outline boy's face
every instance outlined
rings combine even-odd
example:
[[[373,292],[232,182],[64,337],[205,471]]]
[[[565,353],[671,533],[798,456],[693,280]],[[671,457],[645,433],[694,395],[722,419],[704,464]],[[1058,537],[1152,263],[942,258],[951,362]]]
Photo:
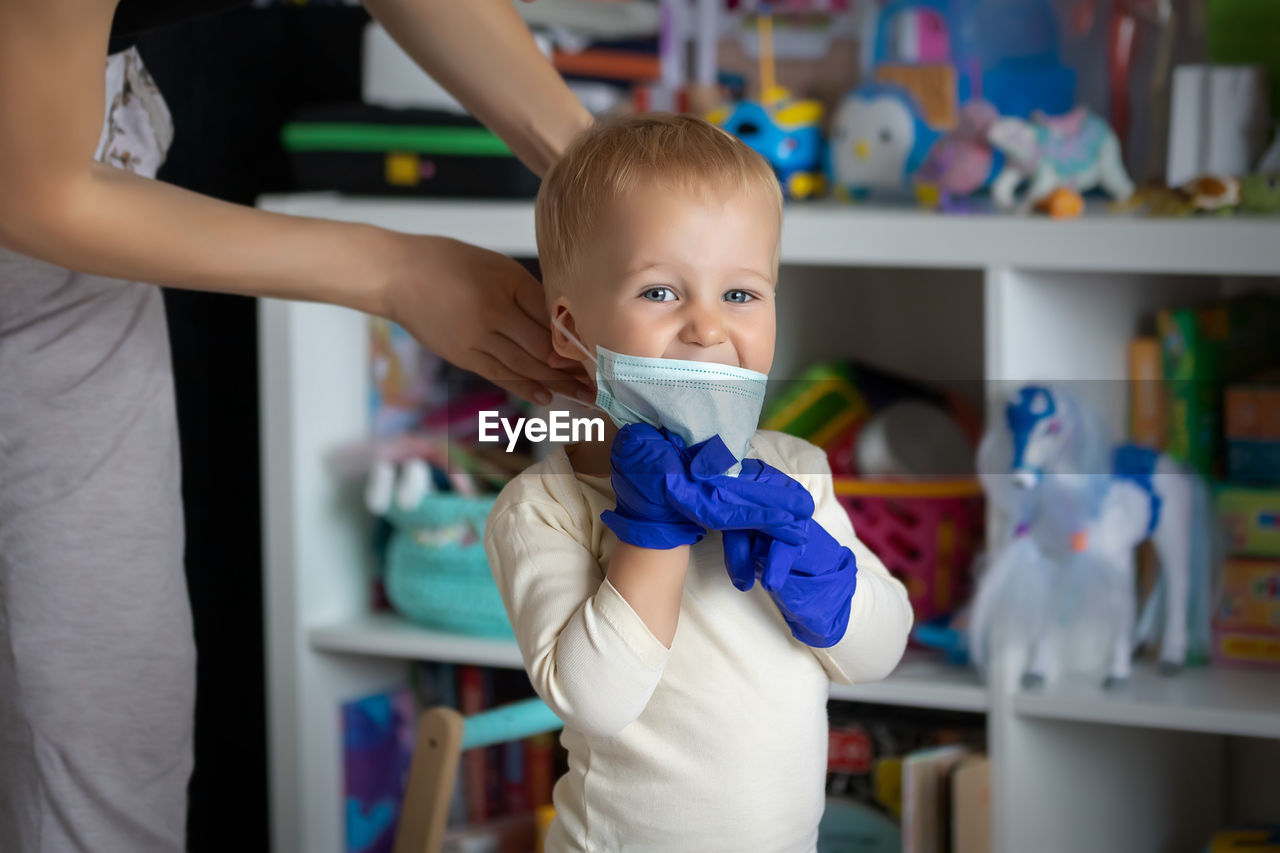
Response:
[[[741,192],[721,198],[648,186],[637,189],[611,209],[599,227],[600,237],[581,261],[581,279],[575,283],[571,295],[557,299],[552,309],[593,354],[597,345],[623,354],[722,363],[767,374],[772,364],[775,342],[775,260],[780,224],[775,206],[762,192]],[[584,354],[557,331],[553,337],[558,353],[585,362]]]

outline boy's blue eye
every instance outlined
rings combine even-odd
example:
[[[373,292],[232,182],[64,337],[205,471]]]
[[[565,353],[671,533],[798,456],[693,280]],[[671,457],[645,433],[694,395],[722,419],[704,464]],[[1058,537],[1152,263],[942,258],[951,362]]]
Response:
[[[650,301],[659,302],[672,301],[675,297],[674,293],[668,287],[653,287],[648,289],[643,294],[643,298]]]
[[[744,290],[732,290],[725,293],[724,300],[733,303],[745,303],[751,301],[756,297]]]

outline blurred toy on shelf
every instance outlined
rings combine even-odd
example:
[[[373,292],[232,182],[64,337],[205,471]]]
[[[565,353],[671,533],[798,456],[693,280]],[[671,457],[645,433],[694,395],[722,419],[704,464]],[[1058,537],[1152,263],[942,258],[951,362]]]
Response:
[[[858,435],[856,448],[858,471],[864,477],[920,478],[925,477],[958,477],[971,476],[973,472],[973,449],[958,423],[944,407],[933,402],[906,397],[888,404],[872,415]]]
[[[997,205],[1005,209],[1030,208],[1061,186],[1082,193],[1098,187],[1106,191],[1113,199],[1124,200],[1132,196],[1134,188],[1123,163],[1119,141],[1104,120],[1084,107],[1077,107],[1066,114],[1054,116],[1038,113],[1029,121],[1014,117],[1002,117],[991,124],[987,135],[994,147],[1005,154],[1005,163],[992,185],[992,195]],[[1029,185],[1020,202],[1017,193],[1026,181]]]
[[[1249,175],[1240,180],[1240,211],[1257,214],[1280,214],[1280,171]]]
[[[935,417],[931,422],[934,435],[948,432],[941,457],[931,449],[903,449],[900,431],[895,429],[889,447],[899,448],[893,452],[880,441],[866,447],[867,453],[883,448],[876,456],[898,453],[898,461],[886,463],[891,467],[898,465],[904,454],[914,463],[927,458],[919,470],[882,470],[878,473],[942,477],[963,477],[972,473],[972,459],[960,459],[955,449],[961,435],[971,448],[979,431],[977,416],[957,390],[942,390],[865,364],[846,361],[814,363],[804,370],[768,403],[761,421],[762,428],[780,431],[803,438],[826,451],[833,474],[859,477],[870,473],[860,469],[859,450],[860,434],[873,418],[895,404],[910,401],[932,407],[955,424],[955,431],[937,425]]]
[[[1063,187],[1058,187],[1034,203],[1033,210],[1054,219],[1066,219],[1077,218],[1084,213],[1084,200],[1080,193],[1074,189]]]
[[[984,540],[984,503],[980,485],[971,478],[884,480],[870,478],[836,477],[834,483],[835,497],[848,514],[860,540],[878,556],[892,575],[904,583],[916,620],[922,622],[957,611],[971,594],[971,565]]]
[[[987,130],[1000,117],[994,106],[984,100],[975,100],[961,108],[956,127],[934,143],[914,177],[916,199],[924,207],[956,212],[969,209],[967,197],[989,185],[1003,165],[1003,156],[992,147],[987,137]]]
[[[1256,215],[1273,215],[1280,212],[1280,174],[1252,174],[1239,177],[1228,175],[1203,175],[1172,189],[1162,182],[1149,183],[1138,188],[1130,199],[1114,206],[1115,210],[1139,212],[1150,217],[1176,218],[1210,214],[1227,217],[1237,213]]]
[[[1134,645],[1160,641],[1160,671],[1174,675],[1187,663],[1206,661],[1209,652],[1212,545],[1209,501],[1204,482],[1160,452],[1130,444],[1114,444],[1097,411],[1064,389],[1032,384],[1018,387],[1007,400],[1003,418],[990,425],[979,452],[979,474],[989,503],[1009,532],[991,551],[972,606],[968,651],[976,665],[984,670],[993,653],[992,634],[1004,628],[1030,645],[1022,676],[1024,687],[1041,685],[1071,656],[1064,653],[1066,639],[1077,645],[1075,657],[1104,658],[1104,686],[1117,687],[1128,681]],[[1150,539],[1159,557],[1161,574],[1135,628],[1135,547]]]
[[[919,646],[941,652],[948,663],[958,666],[966,666],[970,664],[968,645],[969,608],[966,606],[953,613],[948,613],[920,622],[913,626],[910,638]]]
[[[806,2],[771,2],[772,24],[768,48],[772,54],[775,83],[793,93],[820,102],[825,114],[830,114],[843,94],[849,90],[858,78],[859,40],[859,16],[866,3],[841,0],[806,0]],[[740,76],[746,83],[746,91],[762,91],[761,71],[762,34],[757,24],[757,14],[764,11],[762,4],[753,0],[729,0],[719,32],[715,58],[719,74]],[[714,3],[719,0],[701,0]]]
[[[707,118],[743,140],[746,144],[766,159],[774,169],[786,197],[790,199],[803,199],[821,195],[825,182],[819,168],[822,154],[821,107],[816,101],[794,99],[776,87],[759,101],[743,101],[709,114]]]
[[[893,194],[905,193],[910,179],[923,163],[927,154],[940,135],[921,115],[910,93],[899,85],[875,83],[858,86],[840,104],[833,119],[829,146],[829,168],[833,189],[840,198],[864,198],[878,191]]]
[[[823,194],[824,182],[821,167],[823,148],[821,125],[823,114],[821,104],[815,100],[796,99],[776,83],[773,52],[773,20],[768,3],[761,2],[755,22],[759,33],[760,89],[759,100],[745,100],[722,107],[707,114],[707,119],[740,138],[772,166],[788,199],[804,199]]]
[[[958,127],[964,105],[979,98],[990,103],[998,114],[1024,118],[1037,109],[1053,113],[1066,111],[1074,103],[1075,77],[1058,59],[1058,26],[1052,7],[1042,0],[890,0],[873,20],[870,33],[863,33],[870,47],[867,80],[853,89],[840,105],[832,125],[829,167],[832,183],[840,194],[857,198],[872,194],[905,194],[911,190],[912,179],[937,139]]]
[[[497,494],[480,495],[466,491],[438,492],[426,462],[412,461],[403,465],[394,484],[386,464],[374,467],[366,500],[371,512],[386,518],[394,529],[385,551],[385,591],[390,604],[406,619],[440,630],[485,636],[511,636],[511,630],[502,601],[489,569],[483,545],[484,526]]]
[[[1176,14],[1172,0],[1112,0],[1106,25],[1106,58],[1108,85],[1108,115],[1110,126],[1124,145],[1129,142],[1131,107],[1131,72],[1139,35],[1139,23],[1156,31],[1157,39],[1152,55],[1153,59],[1146,100],[1153,106],[1150,167],[1162,159],[1157,152],[1164,144],[1167,133],[1167,120],[1163,111],[1176,31]],[[1069,13],[1070,31],[1075,37],[1083,37],[1094,28],[1098,15],[1099,0],[1079,0]]]

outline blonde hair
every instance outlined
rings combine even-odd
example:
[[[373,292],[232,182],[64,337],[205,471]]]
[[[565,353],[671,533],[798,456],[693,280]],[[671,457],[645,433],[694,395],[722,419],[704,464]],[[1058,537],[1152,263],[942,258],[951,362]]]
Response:
[[[704,193],[759,191],[775,202],[781,224],[782,195],[778,180],[768,163],[740,140],[703,119],[688,115],[650,113],[630,116],[595,125],[577,136],[544,179],[536,200],[535,225],[540,264],[549,298],[563,292],[575,273],[577,262],[609,205],[637,187],[655,185]]]

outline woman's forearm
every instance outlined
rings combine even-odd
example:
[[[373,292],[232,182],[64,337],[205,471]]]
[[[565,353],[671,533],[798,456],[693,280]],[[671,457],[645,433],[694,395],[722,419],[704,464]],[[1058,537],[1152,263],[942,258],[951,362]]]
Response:
[[[365,6],[419,65],[455,96],[472,115],[500,136],[521,160],[539,175],[544,175],[574,136],[593,121],[590,115],[537,46],[510,0],[364,0]]]
[[[6,220],[2,239],[9,248],[66,267],[108,277],[217,292],[328,302],[380,315],[387,314],[386,278],[395,255],[393,234],[372,227],[274,214],[213,199],[96,163],[76,180],[67,181]]]

